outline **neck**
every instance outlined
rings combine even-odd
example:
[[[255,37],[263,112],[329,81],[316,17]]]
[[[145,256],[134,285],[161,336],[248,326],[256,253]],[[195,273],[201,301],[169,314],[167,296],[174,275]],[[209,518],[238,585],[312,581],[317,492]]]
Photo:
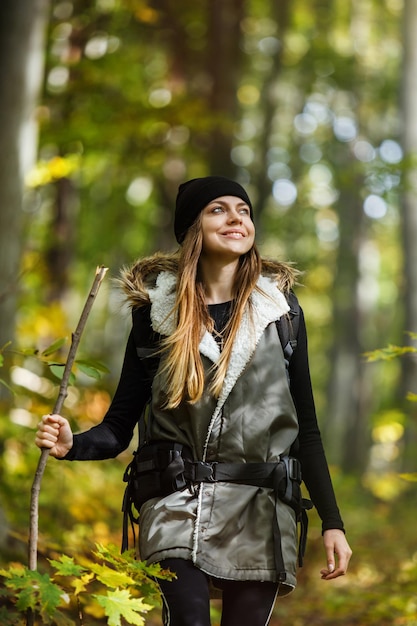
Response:
[[[233,285],[238,262],[234,261],[225,265],[218,265],[211,259],[209,263],[200,258],[200,263],[199,268],[204,287],[207,304],[216,304],[229,301],[233,298]]]

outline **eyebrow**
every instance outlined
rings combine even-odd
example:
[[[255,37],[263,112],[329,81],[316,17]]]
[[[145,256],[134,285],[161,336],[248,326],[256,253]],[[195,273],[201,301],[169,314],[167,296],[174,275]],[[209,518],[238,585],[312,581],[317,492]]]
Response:
[[[212,205],[215,204],[226,205],[227,203],[226,201],[219,199],[221,200],[214,199],[214,200],[208,203],[207,207]],[[239,201],[237,204],[237,206],[247,206],[249,209],[249,205],[243,199],[239,199]]]

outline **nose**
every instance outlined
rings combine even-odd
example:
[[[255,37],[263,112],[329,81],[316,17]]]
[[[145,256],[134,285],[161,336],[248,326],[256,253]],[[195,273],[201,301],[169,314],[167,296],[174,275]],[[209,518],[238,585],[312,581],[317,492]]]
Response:
[[[242,221],[242,216],[240,212],[235,208],[231,208],[228,214],[228,222],[231,223],[241,223]]]

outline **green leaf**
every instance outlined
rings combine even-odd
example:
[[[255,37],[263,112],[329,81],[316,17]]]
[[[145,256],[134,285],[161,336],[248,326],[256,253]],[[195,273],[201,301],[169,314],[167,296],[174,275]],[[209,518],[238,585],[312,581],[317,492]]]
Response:
[[[16,598],[16,608],[20,611],[25,611],[29,608],[41,614],[44,618],[44,622],[55,614],[57,608],[61,602],[63,592],[61,588],[50,580],[48,574],[41,574],[36,571],[32,571],[22,567],[12,567],[8,570],[0,570],[0,575],[6,578],[5,584],[7,588],[13,591]]]
[[[104,609],[105,613],[108,618],[108,626],[122,626],[121,617],[129,624],[133,624],[136,626],[143,626],[145,623],[141,613],[145,613],[153,608],[152,606],[145,604],[142,598],[133,598],[128,590],[121,590],[117,589],[107,594],[107,596],[95,596],[98,602]]]
[[[402,346],[402,347],[389,344],[386,348],[379,349],[372,351],[363,353],[368,362],[372,362],[380,360],[391,360],[398,357],[408,353],[413,353],[417,352],[416,348],[409,346]]]
[[[75,361],[80,368],[81,370],[81,366],[94,369],[101,373],[109,373],[110,371],[104,364],[96,360],[92,359],[76,359],[76,361]]]
[[[67,339],[66,336],[55,341],[48,347],[44,350],[41,352],[41,356],[46,357],[47,357],[56,352],[66,343]]]
[[[64,364],[59,364],[55,363],[53,364],[49,364],[49,367],[53,375],[60,380],[62,380],[64,372],[65,366]],[[75,376],[71,371],[69,378],[69,383],[70,385],[74,385],[76,380]]]
[[[31,356],[38,357],[39,355],[39,350],[36,348],[23,348],[19,350],[19,353],[24,356]]]
[[[19,584],[19,581],[25,581],[27,578],[31,579],[38,574],[37,572],[33,572],[20,564],[12,565],[7,569],[0,569],[0,576],[7,578],[14,581],[14,584]],[[21,582],[22,585],[25,582]]]
[[[101,379],[101,373],[95,368],[85,364],[78,361],[76,361],[76,363],[79,369],[86,375],[97,380]]]
[[[91,566],[91,571],[94,572],[98,580],[107,587],[116,588],[120,586],[127,586],[134,585],[135,582],[132,577],[121,571],[117,571],[105,565],[93,564]]]
[[[83,567],[74,563],[74,559],[64,554],[60,556],[59,560],[48,559],[51,565],[55,568],[57,575],[64,576],[74,576],[78,577],[87,570]]]
[[[104,545],[97,543],[95,552],[93,552],[94,556],[112,565],[117,569],[123,568],[126,571],[129,566],[142,562],[137,560],[136,555],[136,551],[133,549],[122,554],[120,552],[120,548],[113,544]]]
[[[129,550],[121,554],[119,547],[113,544],[109,544],[105,546],[101,544],[96,544],[96,549],[95,556],[104,560],[111,564],[117,569],[122,569],[129,572],[136,581],[140,580],[143,585],[146,577],[152,585],[156,585],[152,578],[161,578],[169,580],[175,578],[175,574],[161,568],[160,564],[156,563],[148,565],[145,561],[138,560],[134,549]]]
[[[18,613],[10,609],[10,607],[0,607],[0,624],[3,626],[14,626],[19,623]]]

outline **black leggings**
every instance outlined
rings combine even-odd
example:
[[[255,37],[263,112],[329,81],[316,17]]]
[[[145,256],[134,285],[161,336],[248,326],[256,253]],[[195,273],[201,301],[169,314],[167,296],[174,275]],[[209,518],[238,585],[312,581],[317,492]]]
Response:
[[[177,578],[171,581],[158,580],[163,599],[163,626],[210,626],[210,594],[209,577],[203,572],[194,566],[192,562],[182,559],[170,558],[162,561],[161,566],[176,573]],[[214,585],[222,590],[222,611],[221,626],[242,626],[246,624],[253,626],[268,626],[278,589],[278,583],[255,581],[234,581],[212,578]]]

